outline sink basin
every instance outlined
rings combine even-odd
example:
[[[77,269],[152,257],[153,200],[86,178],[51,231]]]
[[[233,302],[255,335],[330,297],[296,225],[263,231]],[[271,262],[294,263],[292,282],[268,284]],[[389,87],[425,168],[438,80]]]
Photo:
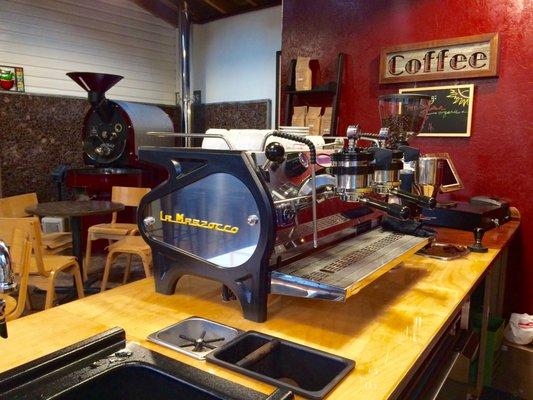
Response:
[[[194,400],[214,400],[223,398],[175,377],[165,374],[161,371],[145,365],[131,364],[127,364],[110,369],[99,375],[70,388],[52,397],[53,400],[106,399],[162,400],[172,398],[180,398]]]
[[[117,328],[108,331],[8,371],[0,373],[0,399],[20,400],[24,399],[59,400],[116,400],[152,400],[175,399],[198,400],[287,400],[294,398],[290,391],[279,389],[269,395],[264,394],[218,377],[165,356],[134,343],[126,342],[124,330]]]

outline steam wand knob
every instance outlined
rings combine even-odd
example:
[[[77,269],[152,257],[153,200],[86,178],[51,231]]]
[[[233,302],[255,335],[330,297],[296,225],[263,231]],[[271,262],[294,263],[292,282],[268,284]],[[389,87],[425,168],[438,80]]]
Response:
[[[268,160],[274,163],[278,164],[282,163],[285,159],[285,150],[283,146],[278,142],[273,142],[269,144],[268,144],[265,150],[265,155]]]

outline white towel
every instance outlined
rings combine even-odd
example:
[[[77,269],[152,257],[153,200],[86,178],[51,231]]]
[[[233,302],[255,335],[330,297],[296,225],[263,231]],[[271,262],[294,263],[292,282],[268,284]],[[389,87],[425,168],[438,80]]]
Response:
[[[260,130],[248,129],[233,129],[229,130],[221,129],[210,129],[206,131],[206,135],[214,134],[223,135],[230,143],[234,150],[262,151],[261,146],[266,135],[270,134],[273,130],[264,129]],[[304,151],[309,149],[305,144],[273,136],[269,136],[267,140],[266,144],[273,142],[278,142],[282,144],[286,151]],[[207,149],[229,149],[227,143],[223,140],[219,138],[204,138],[202,144],[202,148]],[[322,149],[325,142],[322,136],[313,135],[309,135],[305,137],[312,141],[315,145],[317,149]]]

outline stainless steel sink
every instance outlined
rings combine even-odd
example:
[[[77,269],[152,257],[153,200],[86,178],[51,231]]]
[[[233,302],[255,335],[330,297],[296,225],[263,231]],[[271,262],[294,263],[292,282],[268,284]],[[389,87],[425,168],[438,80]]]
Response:
[[[118,327],[108,331],[11,370],[0,373],[0,399],[20,400],[24,399],[59,400],[116,400],[165,400],[170,399],[205,400],[288,400],[294,397],[288,390],[279,389],[268,396],[172,359],[134,343],[126,342],[124,331]]]
[[[180,398],[194,400],[215,400],[225,398],[205,388],[198,387],[184,380],[168,375],[161,371],[150,366],[134,363],[126,364],[108,370],[90,379],[69,388],[49,399],[56,400],[111,399],[162,400],[172,398]]]

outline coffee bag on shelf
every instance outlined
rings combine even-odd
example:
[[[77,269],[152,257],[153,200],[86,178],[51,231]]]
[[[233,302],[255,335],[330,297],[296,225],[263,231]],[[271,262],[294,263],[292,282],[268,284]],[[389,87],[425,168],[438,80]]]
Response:
[[[293,107],[293,113],[291,123],[292,126],[306,126],[306,122],[307,106],[295,106],[297,107]]]
[[[322,107],[309,107],[306,118],[306,126],[309,127],[309,135],[319,135],[321,131],[321,115]]]
[[[332,115],[332,107],[325,107],[324,113],[323,114],[321,118],[321,122],[320,135],[327,136],[331,134],[330,129],[331,129]]]
[[[312,89],[312,71],[309,64],[310,62],[310,57],[298,57],[297,59],[295,71],[295,90],[299,91],[310,90]]]

